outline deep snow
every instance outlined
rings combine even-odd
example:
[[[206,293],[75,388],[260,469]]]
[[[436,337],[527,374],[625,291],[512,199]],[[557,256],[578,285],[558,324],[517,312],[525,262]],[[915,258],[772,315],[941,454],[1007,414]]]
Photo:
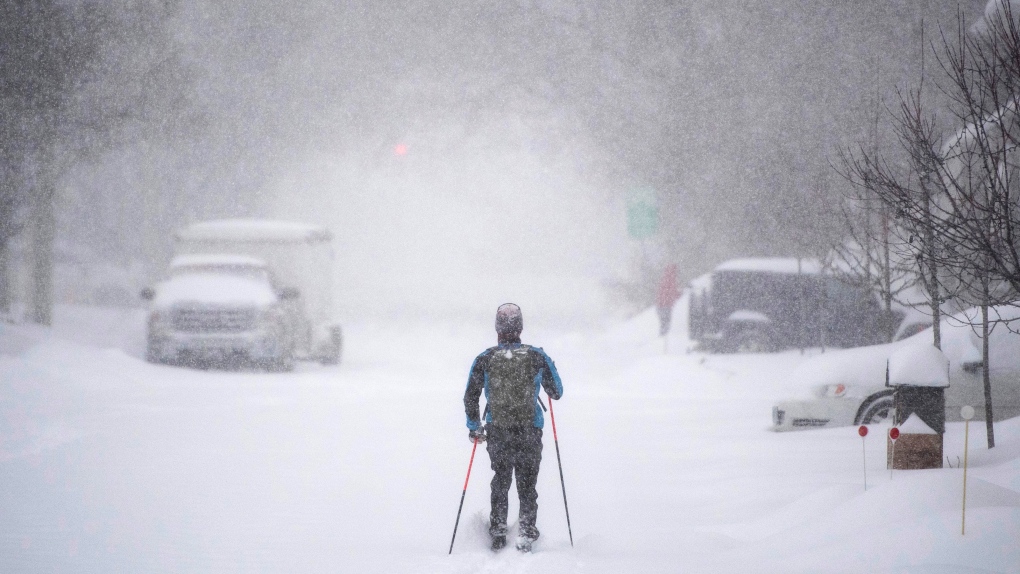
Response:
[[[470,325],[391,320],[346,324],[345,364],[328,368],[305,363],[291,374],[203,371],[149,365],[140,360],[142,315],[134,311],[64,307],[53,329],[0,325],[0,572],[1018,572],[1020,564],[1020,419],[997,424],[995,450],[986,451],[983,424],[970,427],[966,536],[960,535],[962,470],[886,471],[883,428],[874,428],[863,442],[853,427],[780,434],[769,431],[771,404],[791,391],[786,375],[803,359],[797,352],[755,356],[709,356],[683,353],[687,342],[674,337],[665,355],[653,310],[598,333],[525,328],[524,340],[544,347],[557,362],[566,392],[555,408],[576,547],[569,546],[550,427],[547,422],[543,469],[539,481],[541,538],[533,555],[488,552],[484,531],[491,472],[483,449],[476,457],[454,553],[446,554],[470,452],[461,400],[470,360],[493,340],[488,316]],[[963,423],[948,424],[945,451],[954,466],[963,458]],[[866,459],[868,490],[864,488],[862,459]]]

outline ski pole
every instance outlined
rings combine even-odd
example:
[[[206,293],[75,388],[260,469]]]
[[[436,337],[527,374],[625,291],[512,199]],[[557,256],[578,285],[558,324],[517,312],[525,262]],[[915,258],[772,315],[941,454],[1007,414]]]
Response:
[[[474,458],[478,443],[478,439],[474,438],[473,446],[466,477],[461,497],[450,547],[448,555],[452,554],[452,551],[461,514],[472,467]]]
[[[567,498],[565,490],[565,484],[563,476],[562,464],[560,454],[554,414],[552,406],[553,402],[550,397],[549,406],[549,411],[553,429],[554,437],[554,442],[556,451],[562,490],[567,523],[571,546],[573,547],[572,531],[570,522],[568,505],[567,504]]]

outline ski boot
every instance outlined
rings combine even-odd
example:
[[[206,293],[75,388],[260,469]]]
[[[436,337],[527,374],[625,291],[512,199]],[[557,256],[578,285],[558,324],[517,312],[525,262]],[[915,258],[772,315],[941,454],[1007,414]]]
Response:
[[[490,522],[489,532],[491,539],[491,544],[490,548],[493,552],[497,552],[505,547],[507,543],[506,535],[507,533],[507,527],[505,523]]]
[[[524,524],[520,526],[516,543],[516,549],[523,553],[530,553],[532,550],[532,546],[539,536],[539,531],[532,525]]]
[[[516,543],[516,548],[519,552],[524,553],[530,553],[532,550],[533,539],[523,536],[518,536]]]

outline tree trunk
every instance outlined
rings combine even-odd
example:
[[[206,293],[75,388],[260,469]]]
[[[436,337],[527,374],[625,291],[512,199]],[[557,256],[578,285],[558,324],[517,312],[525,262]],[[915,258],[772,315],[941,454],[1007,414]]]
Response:
[[[887,342],[893,342],[897,331],[897,322],[893,320],[892,301],[892,267],[890,249],[890,227],[888,209],[883,203],[881,207],[881,246],[882,250],[881,259],[882,274],[881,287],[884,308],[888,326],[887,333]]]
[[[982,278],[983,298],[981,309],[982,315],[982,375],[985,405],[985,413],[987,440],[989,449],[994,448],[993,411],[990,377],[989,352],[989,333],[988,310],[990,296],[989,291],[988,276]]]
[[[883,275],[882,280],[883,300],[886,312],[892,313],[892,268],[890,249],[890,226],[889,221],[888,208],[882,205],[882,269]]]
[[[925,194],[924,203],[924,251],[928,269],[927,289],[929,293],[929,298],[933,329],[933,343],[935,347],[941,350],[941,309],[940,305],[941,293],[938,272],[938,264],[936,258],[937,253],[935,233],[931,210],[931,195],[925,182],[922,178],[922,185]]]
[[[0,315],[6,315],[10,313],[12,300],[11,293],[10,268],[10,252],[9,245],[5,244],[0,244]]]
[[[931,277],[932,287],[929,295],[930,301],[930,310],[932,315],[933,335],[933,345],[937,348],[941,350],[941,324],[940,290],[937,280],[937,267],[932,263]]]
[[[31,248],[32,263],[30,317],[32,322],[43,325],[52,325],[53,293],[53,254],[56,225],[55,221],[53,183],[47,179],[41,182],[41,187],[32,223]]]

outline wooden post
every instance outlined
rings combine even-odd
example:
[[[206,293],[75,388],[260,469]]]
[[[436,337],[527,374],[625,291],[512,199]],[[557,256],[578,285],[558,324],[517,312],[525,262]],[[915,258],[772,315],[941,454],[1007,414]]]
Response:
[[[964,450],[963,473],[963,496],[961,526],[961,535],[965,535],[966,490],[966,482],[968,461],[969,433],[969,421],[974,417],[974,409],[971,405],[966,405],[961,408],[961,416],[965,421],[965,437]]]

